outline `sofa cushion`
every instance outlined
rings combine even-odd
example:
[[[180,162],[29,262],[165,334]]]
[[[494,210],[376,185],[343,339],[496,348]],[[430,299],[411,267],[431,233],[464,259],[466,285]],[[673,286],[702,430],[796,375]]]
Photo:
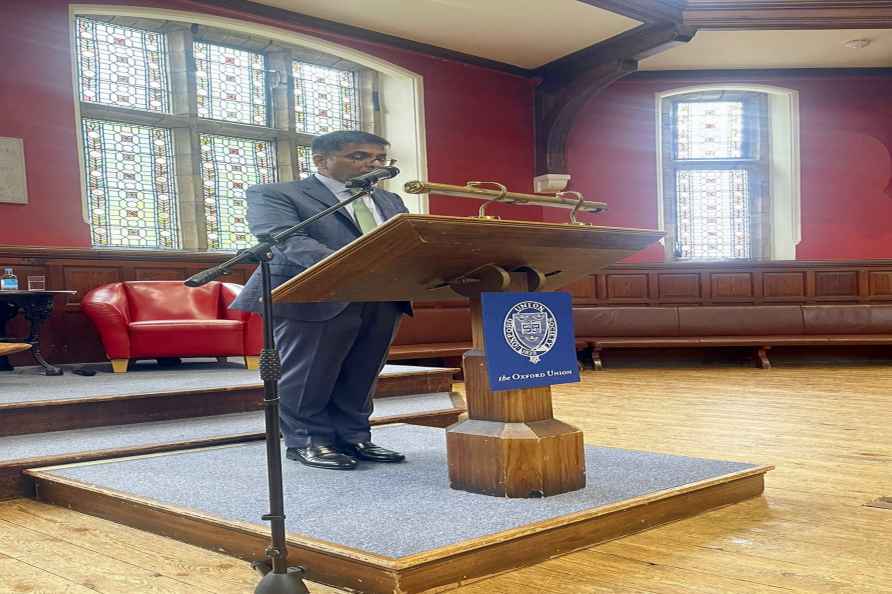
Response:
[[[244,354],[244,322],[236,320],[203,320],[162,320],[135,322],[129,324],[128,328],[130,336],[130,357],[175,357],[236,355]]]
[[[892,305],[810,305],[802,306],[806,334],[824,334],[828,335],[841,334],[892,334]]]
[[[219,283],[210,283],[198,288],[191,288],[178,281],[136,281],[123,283],[127,295],[130,317],[132,321],[191,319],[217,319],[221,309]]]
[[[676,307],[574,307],[573,313],[575,337],[671,337],[678,336],[678,319]]]
[[[679,331],[680,336],[750,336],[773,335],[798,335],[804,332],[802,313],[799,305],[789,306],[712,306],[678,307]]]

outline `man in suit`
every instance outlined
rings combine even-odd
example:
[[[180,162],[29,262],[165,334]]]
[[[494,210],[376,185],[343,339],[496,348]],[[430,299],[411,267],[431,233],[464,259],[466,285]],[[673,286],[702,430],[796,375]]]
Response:
[[[406,302],[361,303],[330,302],[275,304],[274,309],[276,342],[283,367],[278,389],[281,400],[280,415],[287,457],[313,467],[343,470],[355,469],[358,460],[381,462],[401,462],[405,456],[372,443],[370,439],[369,417],[372,411],[372,394],[402,313],[411,314],[411,305]],[[345,187],[347,180],[387,165],[388,140],[361,131],[337,131],[317,137],[311,147],[317,173],[300,181],[253,186],[247,190],[248,220],[251,232],[257,236],[279,232],[349,197],[353,192]],[[270,266],[274,288],[397,214],[408,211],[398,195],[375,188],[374,192],[319,220],[274,249]],[[232,306],[238,309],[260,312],[261,280],[258,267]]]

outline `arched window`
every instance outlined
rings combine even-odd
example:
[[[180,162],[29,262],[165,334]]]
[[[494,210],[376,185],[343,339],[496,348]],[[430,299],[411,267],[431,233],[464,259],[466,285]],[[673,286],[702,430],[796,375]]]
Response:
[[[799,220],[798,125],[795,92],[771,87],[717,86],[681,89],[658,94],[659,164],[661,168],[660,201],[661,228],[666,231],[667,260],[795,259]]]
[[[91,7],[72,16],[83,164],[85,213],[95,247],[234,251],[255,242],[247,227],[245,189],[255,184],[298,179],[313,172],[309,146],[314,136],[338,129],[359,129],[388,136],[405,176],[423,178],[425,165],[419,76],[350,49],[284,31],[210,16],[148,9]],[[410,210],[423,213],[427,204],[409,201]]]

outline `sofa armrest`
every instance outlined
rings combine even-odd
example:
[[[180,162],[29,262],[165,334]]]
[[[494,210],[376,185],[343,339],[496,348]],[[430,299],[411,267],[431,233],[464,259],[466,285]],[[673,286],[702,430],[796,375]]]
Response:
[[[83,297],[80,303],[81,309],[93,323],[99,334],[107,355],[109,359],[130,359],[130,343],[128,326],[130,322],[129,308],[123,283],[113,283],[94,288]]]
[[[221,313],[220,315],[221,319],[236,320],[245,322],[249,319],[251,312],[244,311],[230,308],[231,303],[237,298],[243,286],[235,283],[222,283],[221,281],[220,286]]]
[[[234,283],[221,283],[221,289],[220,296],[221,300],[222,314],[225,319],[236,320],[244,322],[244,356],[255,356],[259,355],[263,345],[262,317],[256,313],[234,309],[229,307],[239,294],[243,287]]]

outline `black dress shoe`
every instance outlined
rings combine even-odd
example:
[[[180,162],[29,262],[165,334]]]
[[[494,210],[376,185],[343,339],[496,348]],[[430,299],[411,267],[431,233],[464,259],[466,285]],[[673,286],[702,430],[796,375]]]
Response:
[[[286,455],[287,459],[295,460],[305,465],[318,468],[340,470],[353,470],[357,465],[357,461],[352,457],[330,446],[324,445],[312,445],[305,448],[287,448]]]
[[[345,454],[353,458],[360,460],[391,463],[402,462],[406,457],[402,454],[379,446],[369,441],[364,442],[348,443],[338,443],[338,449]]]

